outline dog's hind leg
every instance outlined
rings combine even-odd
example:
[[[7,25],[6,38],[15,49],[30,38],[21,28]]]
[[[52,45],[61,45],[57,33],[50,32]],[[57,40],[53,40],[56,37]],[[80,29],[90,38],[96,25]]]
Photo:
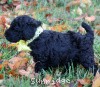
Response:
[[[47,67],[46,63],[41,63],[43,62],[39,61],[35,64],[35,71],[36,73],[41,72],[42,69],[46,70],[47,68]]]
[[[80,54],[79,58],[80,56],[79,60],[80,64],[82,64],[85,68],[89,70],[90,69],[94,74],[95,75],[98,69],[97,65],[95,64],[94,57],[93,44],[91,42],[91,38],[89,41],[89,37],[87,37],[81,41],[80,46],[80,51],[79,56]]]

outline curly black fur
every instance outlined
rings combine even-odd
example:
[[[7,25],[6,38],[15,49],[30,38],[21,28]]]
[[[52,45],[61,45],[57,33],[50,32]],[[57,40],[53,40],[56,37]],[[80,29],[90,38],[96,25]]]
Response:
[[[43,32],[39,37],[29,44],[27,45],[32,49],[31,54],[33,56],[35,63],[36,61],[35,70],[37,72],[42,70],[40,69],[48,69],[48,67],[51,67],[64,66],[68,67],[68,63],[69,65],[72,61],[73,62],[75,66],[77,64],[81,64],[87,69],[91,69],[93,71],[94,69],[94,74],[96,73],[97,69],[98,69],[96,64],[95,63],[94,59],[93,42],[94,38],[94,34],[90,26],[83,22],[82,25],[83,29],[84,27],[87,33],[85,35],[79,34],[81,33],[76,33],[72,31],[68,31],[67,33],[62,33],[48,30],[44,30]],[[11,24],[10,28],[5,32],[5,37],[6,37],[8,41],[13,42],[18,42],[20,40],[24,40],[26,41],[34,37],[35,32],[37,28],[37,27],[41,26],[41,22],[34,19],[28,16],[24,15],[22,16],[18,16],[20,17],[15,18]]]

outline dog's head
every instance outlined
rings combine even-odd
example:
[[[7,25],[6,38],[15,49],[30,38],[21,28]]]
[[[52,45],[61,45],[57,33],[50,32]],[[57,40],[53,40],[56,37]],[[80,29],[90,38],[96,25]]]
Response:
[[[18,42],[20,40],[25,40],[26,41],[30,39],[34,36],[36,30],[40,25],[41,27],[41,22],[34,19],[26,15],[21,15],[23,16],[19,16],[14,19],[11,24],[10,28],[6,30],[5,35],[6,39],[11,42]]]

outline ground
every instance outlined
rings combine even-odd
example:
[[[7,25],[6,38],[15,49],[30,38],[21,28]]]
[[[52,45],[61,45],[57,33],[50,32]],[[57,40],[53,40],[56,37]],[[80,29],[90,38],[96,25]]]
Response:
[[[16,48],[15,45],[13,45],[6,40],[3,34],[4,34],[5,30],[10,26],[10,24],[14,17],[25,14],[31,16],[36,19],[41,21],[44,23],[43,27],[47,29],[48,29],[61,32],[66,32],[69,30],[76,31],[74,32],[80,31],[83,35],[85,31],[83,28],[79,27],[82,21],[84,21],[90,24],[92,27],[95,33],[94,47],[95,55],[95,60],[98,65],[100,65],[100,19],[99,14],[100,16],[100,9],[99,0],[54,0],[39,0],[32,2],[33,1],[27,2],[28,0],[24,1],[24,3],[21,2],[21,0],[16,0],[16,3],[14,0],[10,0],[6,1],[2,0],[0,2],[1,3],[0,8],[0,34],[0,81],[4,81],[0,83],[1,86],[10,87],[18,87],[20,84],[20,87],[32,87],[30,86],[39,87],[39,86],[46,87],[89,87],[93,86],[94,87],[99,87],[96,85],[100,85],[97,81],[100,80],[100,75],[99,73],[97,77],[92,76],[94,75],[88,71],[87,71],[80,65],[75,68],[73,67],[73,63],[71,67],[70,65],[68,70],[65,74],[61,74],[62,70],[63,67],[59,67],[56,69],[45,71],[43,71],[43,74],[39,73],[38,77],[36,74],[31,76],[27,76],[28,72],[30,73],[30,71],[34,69],[34,66],[30,67],[32,63],[31,59],[32,57],[28,54],[30,53],[23,52],[19,53]],[[14,66],[7,62],[12,61],[15,63],[13,63],[15,67]],[[24,61],[24,63],[20,66],[20,62],[18,61]],[[51,81],[47,83],[49,84],[44,83],[45,81],[46,80]],[[16,59],[12,60],[17,56],[16,61],[14,60]],[[24,66],[25,70],[22,70]],[[29,65],[27,68],[26,64]],[[21,69],[18,68],[22,67],[21,68]]]

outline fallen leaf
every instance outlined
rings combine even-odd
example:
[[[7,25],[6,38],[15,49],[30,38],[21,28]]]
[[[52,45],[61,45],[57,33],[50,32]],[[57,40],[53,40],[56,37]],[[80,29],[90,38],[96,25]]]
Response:
[[[34,65],[29,65],[26,70],[21,69],[18,71],[20,75],[22,75],[23,77],[23,75],[27,77],[33,78],[34,76],[34,72],[35,74],[34,69],[35,65],[33,64]]]
[[[20,68],[20,69],[24,67],[26,67],[26,65],[29,59],[27,58],[15,57],[11,59],[10,58],[8,65],[10,68],[10,69],[15,70]]]
[[[7,0],[0,0],[0,4],[3,4],[7,2]]]
[[[4,65],[0,64],[0,70],[4,67],[2,66]]]
[[[58,82],[57,81],[54,85],[54,87],[62,87],[60,83]]]
[[[2,5],[2,11],[8,11],[8,5],[4,5],[3,7]]]
[[[17,0],[18,1],[14,1],[11,3],[15,6],[22,4],[21,3],[21,2]]]
[[[100,73],[98,72],[97,71],[95,78],[94,76],[92,87],[100,87]]]
[[[96,17],[95,19],[95,16],[87,16],[86,15],[85,20],[89,22],[95,21]]]
[[[77,87],[83,87],[81,83],[79,81]]]
[[[3,74],[0,74],[0,80],[3,79],[4,79],[4,78]]]
[[[50,14],[45,14],[45,17],[51,17],[53,15],[49,13]]]
[[[28,66],[27,70],[24,70],[22,69],[18,71],[20,75],[25,76],[31,78],[35,77],[34,76],[34,68],[32,66]]]
[[[22,51],[17,55],[21,57],[26,57],[26,52]]]
[[[20,70],[18,71],[20,75],[25,76],[27,76],[28,77],[30,73],[31,72],[27,72],[26,70]]]
[[[33,6],[37,6],[38,3],[37,0],[34,0],[33,2]]]
[[[70,12],[70,7],[73,6],[84,4],[88,6],[91,6],[92,5],[92,1],[90,0],[75,0],[70,2],[69,2],[66,7],[66,11]]]
[[[8,47],[16,47],[18,45],[15,43],[10,43],[12,44],[8,44]]]
[[[89,78],[86,78],[82,79],[78,79],[77,81],[83,85],[86,85],[91,83],[91,80]]]
[[[77,14],[82,15],[83,13],[81,8],[79,7],[78,6],[77,13]]]
[[[70,12],[70,7],[72,6],[79,5],[80,4],[80,0],[75,0],[77,1],[72,1],[68,3],[66,7],[66,11]]]
[[[95,29],[94,31],[99,37],[100,35],[100,30],[99,29]]]
[[[0,45],[4,48],[7,48],[8,46],[5,42]]]
[[[14,70],[12,70],[8,72],[8,75],[11,76],[15,77],[19,77],[19,74]]]
[[[89,6],[93,5],[92,4],[92,1],[90,0],[81,0],[81,3],[83,3]]]
[[[6,18],[3,16],[1,16],[2,23],[5,24],[6,22]]]
[[[27,6],[31,5],[30,4],[28,1],[24,1],[24,5]],[[34,1],[35,1],[36,0],[34,0]]]
[[[68,29],[70,27],[64,24],[61,25],[58,25],[50,27],[49,28],[50,30],[57,31],[61,32]]]
[[[21,9],[21,5],[20,4],[16,6],[15,10],[17,10]]]
[[[24,58],[21,60],[16,62],[13,67],[13,70],[19,69],[20,67],[20,69],[24,67],[26,67],[27,61],[28,63],[28,58]]]
[[[0,84],[4,83],[3,82],[4,77],[3,74],[0,74]]]
[[[53,77],[49,74],[46,74],[45,78],[43,80],[45,84],[49,84],[51,81]]]
[[[2,53],[0,53],[0,57],[2,57]]]
[[[60,22],[62,20],[59,18],[47,17],[48,22],[51,23],[56,22]]]
[[[5,61],[1,64],[5,67],[7,67],[9,62],[8,60]]]

